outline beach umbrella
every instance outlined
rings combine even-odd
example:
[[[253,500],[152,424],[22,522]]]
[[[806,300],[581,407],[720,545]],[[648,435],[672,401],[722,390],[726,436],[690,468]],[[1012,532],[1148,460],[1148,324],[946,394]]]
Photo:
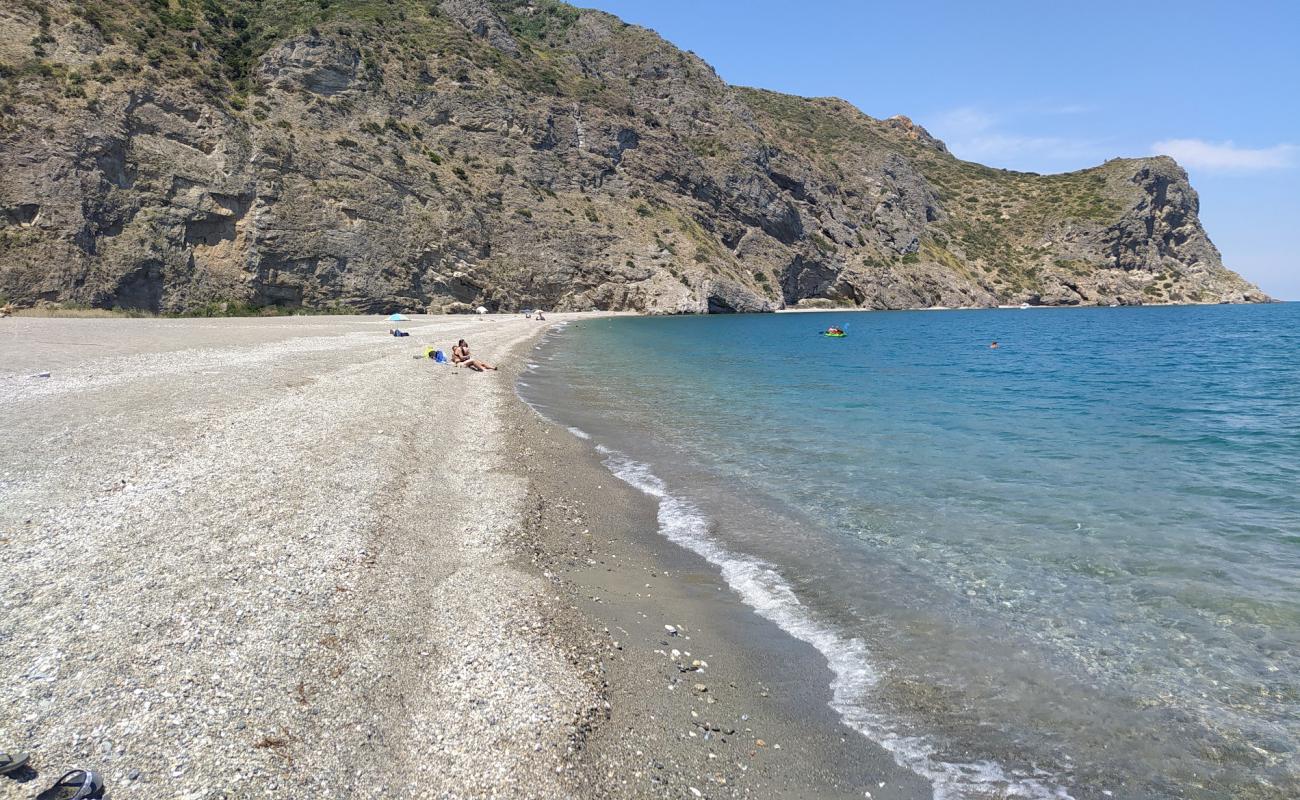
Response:
[[[409,321],[409,318],[399,313],[394,313],[387,318],[387,320],[392,322],[405,321]]]
[[[488,309],[484,306],[480,306],[475,310],[479,315],[483,315],[488,313]]]

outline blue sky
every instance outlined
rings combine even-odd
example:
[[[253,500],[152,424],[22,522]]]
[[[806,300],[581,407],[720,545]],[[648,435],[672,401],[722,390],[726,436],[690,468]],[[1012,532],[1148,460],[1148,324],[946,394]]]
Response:
[[[1165,153],[1179,158],[1201,197],[1201,219],[1229,265],[1278,298],[1300,300],[1300,256],[1293,238],[1300,228],[1300,2],[1165,0],[1004,1],[838,2],[830,0],[576,0],[652,29],[712,64],[726,81],[808,96],[839,96],[876,118],[905,113],[943,139],[957,156],[1004,168],[1057,173],[1096,164],[1109,157]]]

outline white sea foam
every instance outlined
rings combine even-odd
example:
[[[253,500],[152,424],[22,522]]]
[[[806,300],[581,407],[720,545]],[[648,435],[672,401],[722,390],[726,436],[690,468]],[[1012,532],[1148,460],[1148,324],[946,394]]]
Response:
[[[847,637],[818,621],[772,564],[730,552],[708,534],[707,518],[693,503],[669,492],[664,482],[645,465],[599,444],[595,448],[604,458],[604,463],[616,477],[658,500],[659,531],[669,540],[693,552],[719,568],[725,581],[751,608],[797,638],[815,647],[826,659],[833,674],[831,706],[849,726],[887,750],[898,764],[931,781],[936,800],[991,796],[1040,800],[1068,800],[1072,796],[1046,779],[1010,775],[996,762],[950,763],[937,758],[935,746],[923,736],[900,731],[896,724],[863,706],[864,696],[879,680],[862,639]]]
[[[587,440],[591,438],[589,434],[582,430],[576,427],[571,426],[566,429],[576,437],[580,439]]]

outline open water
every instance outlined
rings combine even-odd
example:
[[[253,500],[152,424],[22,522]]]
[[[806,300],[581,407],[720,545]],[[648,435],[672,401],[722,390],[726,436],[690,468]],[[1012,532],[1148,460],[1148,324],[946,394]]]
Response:
[[[604,319],[561,327],[539,344],[519,393],[542,413],[589,440],[617,476],[657,498],[663,536],[710,559],[747,603],[823,653],[837,676],[826,697],[847,724],[932,781],[936,797],[1294,798],[1300,790],[1300,304],[1249,306],[888,312]],[[831,322],[848,329],[843,340],[818,335]]]

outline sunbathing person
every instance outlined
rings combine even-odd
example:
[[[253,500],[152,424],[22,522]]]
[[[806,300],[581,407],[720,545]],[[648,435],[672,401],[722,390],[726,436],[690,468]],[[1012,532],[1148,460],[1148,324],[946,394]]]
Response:
[[[457,366],[465,366],[475,371],[480,371],[495,370],[498,368],[483,361],[471,358],[469,347],[465,340],[461,339],[456,346],[452,347],[452,362]]]

